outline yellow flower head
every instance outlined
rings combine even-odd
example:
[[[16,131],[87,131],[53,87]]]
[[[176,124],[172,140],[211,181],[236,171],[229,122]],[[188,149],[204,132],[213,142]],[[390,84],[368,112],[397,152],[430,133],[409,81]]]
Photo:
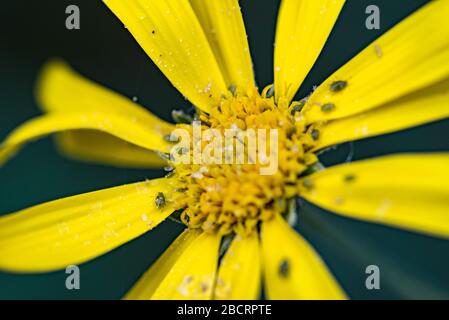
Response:
[[[169,217],[186,224],[185,230],[127,294],[128,299],[255,299],[260,297],[262,279],[268,299],[345,299],[345,291],[310,244],[290,226],[296,223],[296,199],[300,197],[340,215],[442,237],[449,237],[449,154],[398,155],[323,168],[317,156],[318,152],[340,143],[396,131],[449,117],[449,24],[445,23],[449,12],[449,1],[434,1],[423,7],[382,36],[334,73],[308,97],[294,102],[295,94],[320,54],[344,5],[344,0],[283,0],[280,7],[274,53],[274,83],[259,91],[255,81],[243,19],[237,0],[104,0],[105,4],[123,23],[146,53],[171,82],[195,107],[195,113],[174,112],[175,125],[161,120],[137,104],[78,75],[61,61],[53,61],[44,68],[38,85],[38,100],[44,111],[43,115],[24,124],[9,135],[0,147],[0,164],[4,163],[28,141],[55,133],[58,147],[71,158],[112,165],[145,168],[166,167],[166,177],[76,196],[40,205],[0,218],[0,268],[18,272],[41,272],[58,269],[95,258],[147,232]],[[263,173],[271,156],[275,156],[275,171]],[[231,149],[219,138],[226,137],[227,130],[233,132]],[[239,149],[248,150],[238,161],[238,153],[226,154]],[[203,139],[184,140],[199,134]],[[276,132],[259,139],[262,132]]]

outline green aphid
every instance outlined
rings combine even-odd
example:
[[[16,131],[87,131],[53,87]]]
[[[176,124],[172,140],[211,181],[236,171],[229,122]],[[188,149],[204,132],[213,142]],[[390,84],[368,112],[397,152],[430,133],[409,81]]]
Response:
[[[336,107],[335,104],[331,103],[326,103],[321,106],[321,109],[322,111],[328,113],[326,112],[330,112],[334,110],[335,110]]]
[[[290,112],[293,117],[296,114],[294,113],[300,112],[303,108],[305,106],[306,102],[305,100],[301,100],[299,103],[299,104],[294,105],[294,106],[291,110]]]
[[[287,278],[289,276],[290,272],[290,264],[288,260],[289,259],[284,259],[280,262],[278,271],[280,276],[283,278]]]
[[[330,86],[330,90],[333,92],[339,92],[343,90],[347,87],[348,83],[347,81],[340,80],[333,82]]]
[[[165,206],[165,197],[163,193],[161,192],[159,192],[156,197],[155,202],[157,208],[161,208]]]
[[[309,179],[304,179],[302,184],[303,184],[304,187],[308,190],[312,190],[314,188],[314,184],[313,181],[312,181]]]
[[[192,116],[186,113],[182,110],[173,110],[172,112],[172,116],[173,120],[177,123],[190,124],[194,121],[193,120]]]
[[[314,141],[317,141],[319,139],[320,135],[320,131],[317,129],[313,129],[311,132],[311,136]]]
[[[354,174],[347,174],[346,176],[345,174],[344,181],[349,183],[355,181],[356,177]]]

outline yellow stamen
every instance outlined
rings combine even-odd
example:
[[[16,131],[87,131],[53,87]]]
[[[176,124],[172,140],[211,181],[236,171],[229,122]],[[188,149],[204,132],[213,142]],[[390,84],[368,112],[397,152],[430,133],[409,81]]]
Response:
[[[284,213],[287,209],[287,200],[294,197],[299,189],[298,177],[319,160],[311,151],[316,142],[310,134],[311,128],[306,126],[306,121],[300,112],[291,112],[294,107],[302,104],[294,101],[290,105],[283,101],[275,102],[272,96],[266,95],[267,89],[261,95],[255,90],[249,92],[245,95],[239,94],[229,97],[223,97],[221,104],[209,114],[201,113],[196,116],[201,122],[201,132],[211,129],[217,129],[223,132],[227,129],[233,128],[241,130],[278,129],[278,168],[273,175],[262,175],[258,172],[262,165],[259,160],[260,148],[256,148],[257,159],[244,158],[247,162],[240,164],[182,164],[174,162],[170,165],[175,167],[174,177],[179,180],[183,194],[178,198],[177,209],[183,209],[181,220],[191,228],[201,228],[207,232],[217,232],[224,235],[234,232],[240,235],[248,235],[256,231],[260,222],[270,219],[277,213]],[[183,128],[193,133],[194,129],[191,125],[179,124],[177,128]],[[249,141],[236,141],[247,146]],[[206,141],[201,141],[201,146],[205,147]]]

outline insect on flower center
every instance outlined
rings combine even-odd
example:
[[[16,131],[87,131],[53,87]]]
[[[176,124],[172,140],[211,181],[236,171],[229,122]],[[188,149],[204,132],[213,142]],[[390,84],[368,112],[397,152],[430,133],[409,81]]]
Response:
[[[307,126],[301,111],[304,102],[294,102],[289,104],[281,99],[276,103],[269,86],[260,95],[255,89],[245,94],[234,94],[222,99],[221,104],[208,114],[200,111],[193,118],[197,120],[190,124],[184,122],[167,139],[175,144],[170,155],[170,179],[177,179],[179,187],[176,191],[176,203],[179,220],[191,228],[201,228],[207,232],[217,232],[223,235],[233,233],[247,235],[257,231],[260,222],[272,218],[274,214],[286,212],[290,200],[296,196],[299,188],[298,178],[317,162],[317,156],[311,151],[319,135],[319,128]]]

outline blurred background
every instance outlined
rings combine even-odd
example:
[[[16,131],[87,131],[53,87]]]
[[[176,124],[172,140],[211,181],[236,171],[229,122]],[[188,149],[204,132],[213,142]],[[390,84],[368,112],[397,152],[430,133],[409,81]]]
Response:
[[[43,63],[51,57],[63,58],[82,74],[130,98],[135,96],[141,104],[168,121],[172,108],[188,108],[188,104],[163,76],[147,57],[120,22],[99,0],[44,0],[40,1],[7,1],[1,4],[0,35],[0,141],[19,124],[39,114],[33,95],[35,80]],[[377,225],[354,221],[333,215],[308,204],[304,204],[298,229],[314,245],[349,295],[357,299],[449,298],[449,241],[424,236]],[[160,176],[161,171],[120,169],[71,161],[59,156],[50,138],[30,144],[10,162],[0,169],[0,215],[16,211],[39,203],[77,194]],[[0,299],[119,299],[163,251],[183,228],[179,225],[168,220],[153,231],[93,261],[81,265],[81,289],[69,291],[65,287],[65,271],[37,275],[0,273]],[[298,98],[305,96],[340,66],[380,35],[424,4],[427,0],[348,0],[329,40],[319,59],[298,94]],[[322,155],[321,160],[327,165],[343,162],[352,151],[353,161],[391,153],[449,151],[449,119],[393,134],[343,145]],[[279,0],[240,0],[247,28],[258,85],[262,87],[272,82],[272,63],[275,26]],[[381,289],[369,291],[365,287],[365,267],[371,264],[379,265],[381,275]],[[66,7],[73,4],[79,6],[81,13],[81,30],[69,30],[65,29]],[[379,6],[381,13],[381,30],[369,30],[365,29],[366,7],[373,4]]]

